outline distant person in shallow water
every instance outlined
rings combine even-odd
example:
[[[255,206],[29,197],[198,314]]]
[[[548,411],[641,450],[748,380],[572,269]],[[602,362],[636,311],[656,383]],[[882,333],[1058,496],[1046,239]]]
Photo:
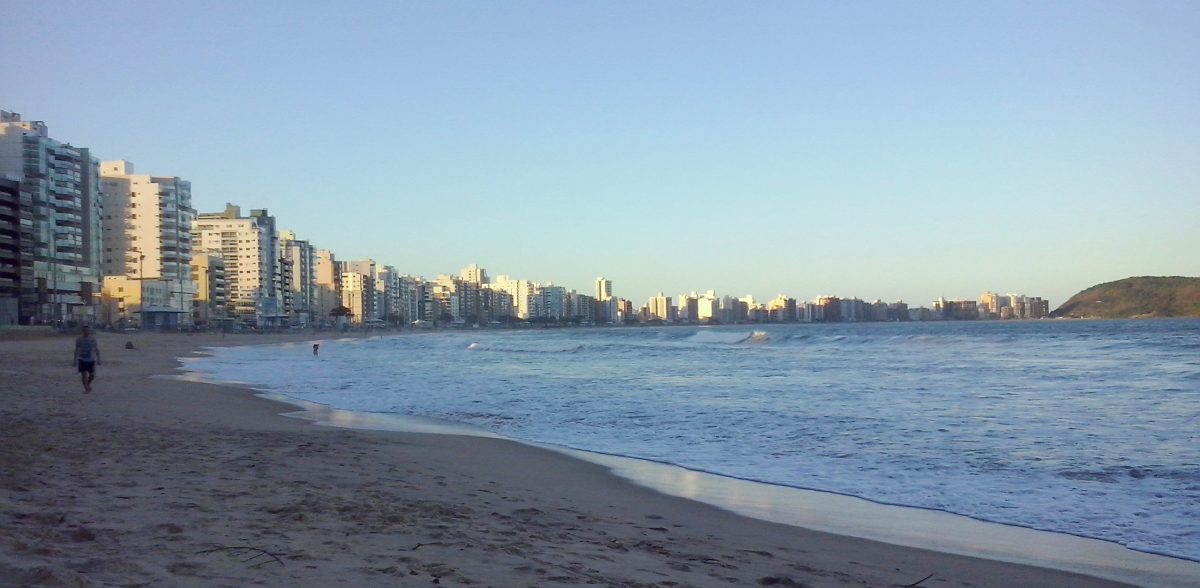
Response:
[[[100,362],[100,354],[97,341],[94,336],[90,327],[84,326],[82,330],[82,335],[75,340],[74,361],[80,374],[85,394],[91,392],[91,384],[95,377],[95,368]]]
[[[319,345],[318,343],[314,343],[312,347],[312,352],[314,356],[317,356],[319,351]]]

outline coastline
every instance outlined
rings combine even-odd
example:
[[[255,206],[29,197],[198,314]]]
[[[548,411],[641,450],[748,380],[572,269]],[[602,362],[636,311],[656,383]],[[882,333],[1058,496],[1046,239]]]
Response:
[[[71,336],[0,340],[6,362],[0,369],[0,511],[10,532],[0,543],[0,586],[165,584],[182,586],[245,585],[321,586],[343,581],[355,586],[408,580],[446,585],[546,586],[588,583],[603,585],[737,585],[884,586],[913,584],[933,573],[922,585],[1023,586],[1119,586],[1117,582],[1048,569],[899,546],[763,521],[633,484],[602,466],[557,452],[507,440],[461,435],[319,427],[308,421],[280,416],[295,409],[239,388],[152,376],[174,374],[178,361],[202,347],[313,340],[311,335],[259,336],[101,334],[102,362],[93,394],[85,396],[69,364]]]
[[[1089,537],[982,520],[940,510],[882,503],[844,494],[776,485],[689,469],[672,464],[517,440],[521,444],[539,447],[606,467],[615,475],[664,494],[703,503],[760,520],[894,545],[1066,571],[1135,584],[1158,586],[1192,586],[1200,576],[1200,562],[1130,549],[1116,543]],[[286,415],[329,427],[474,436],[494,439],[503,437],[472,426],[426,418],[350,411],[272,394],[262,394],[299,409]]]

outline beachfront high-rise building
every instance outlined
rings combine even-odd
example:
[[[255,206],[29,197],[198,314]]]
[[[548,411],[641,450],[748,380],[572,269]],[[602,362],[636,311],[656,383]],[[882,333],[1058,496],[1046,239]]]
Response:
[[[598,323],[609,324],[621,323],[621,300],[616,297],[610,297],[609,299],[595,302],[596,308],[594,315],[594,321]]]
[[[265,210],[252,212],[251,216],[243,217],[238,206],[227,204],[225,211],[217,213],[203,213],[198,216],[192,226],[193,249],[197,252],[212,252],[221,255],[224,261],[229,294],[228,315],[243,324],[255,326],[280,325],[287,316],[281,314],[280,300],[277,296],[278,291],[277,260],[278,238],[274,228],[274,219],[265,214]]]
[[[527,319],[532,316],[536,316],[535,311],[539,304],[538,296],[540,291],[540,286],[536,283],[525,280],[516,279],[505,275],[497,276],[492,286],[507,293],[512,297],[515,316],[522,319]]]
[[[596,314],[597,302],[594,296],[579,293],[573,290],[569,291],[569,312],[571,320],[578,323],[593,324],[596,322]]]
[[[346,271],[341,274],[341,305],[349,310],[349,323],[353,325],[362,325],[377,319],[372,315],[375,296],[374,278],[369,274],[356,271]]]
[[[274,216],[270,215],[267,209],[251,209],[249,215],[250,219],[255,219],[262,229],[261,236],[263,240],[264,291],[260,301],[260,316],[267,321],[267,325],[276,326],[286,324],[288,317],[284,309],[287,297],[284,292],[284,285],[287,274],[282,266],[282,259],[279,254],[279,238],[277,222]]]
[[[217,252],[202,252],[193,255],[191,264],[192,280],[196,287],[196,294],[193,301],[193,323],[207,327],[224,329],[227,325],[228,286],[224,258]]]
[[[1004,297],[989,291],[980,295],[978,302],[978,310],[981,315],[986,315],[987,318],[998,318],[1001,312],[1001,308],[1008,305],[1007,297]]]
[[[595,299],[599,301],[607,301],[613,297],[612,286],[612,281],[603,277],[598,277],[595,282]]]
[[[399,303],[399,284],[400,274],[394,266],[388,265],[382,265],[377,268],[377,277],[375,287],[378,303],[379,317],[391,325],[400,324]]]
[[[537,306],[538,310],[537,316],[551,320],[561,320],[570,318],[569,296],[565,287],[548,284],[540,289]]]
[[[101,193],[104,208],[102,273],[107,277],[121,276],[145,280],[159,280],[167,283],[171,295],[164,306],[139,308],[141,325],[162,328],[178,328],[190,322],[195,291],[191,276],[192,244],[190,230],[195,214],[191,204],[191,183],[174,176],[155,176],[135,173],[133,164],[122,159],[100,163]]]
[[[0,110],[0,174],[19,180],[19,237],[22,252],[20,257],[17,312],[19,321],[24,324],[63,321],[94,321],[101,282],[100,264],[102,203],[99,197],[98,162],[87,149],[75,147],[50,138],[47,126],[42,121],[24,121],[19,114]]]
[[[314,296],[315,304],[314,313],[318,326],[332,322],[330,313],[341,306],[341,275],[336,257],[330,250],[316,250],[314,264]]]
[[[460,271],[460,279],[473,284],[477,286],[481,286],[489,283],[486,269],[482,268],[475,264],[471,264]]]
[[[696,313],[696,320],[702,323],[710,323],[715,321],[719,321],[720,309],[720,301],[713,290],[710,290],[697,298]]]
[[[284,285],[284,290],[290,294],[290,305],[285,298],[285,309],[288,313],[293,324],[308,325],[313,323],[313,315],[316,304],[316,288],[315,284],[316,260],[315,250],[308,241],[297,239],[295,233],[289,230],[281,230],[279,234],[280,257],[284,264],[290,271],[289,278]]]
[[[20,293],[19,287],[21,276],[21,231],[20,182],[15,174],[8,175],[0,174],[0,325],[13,325],[19,322],[18,304]]]
[[[767,308],[769,319],[774,322],[792,322],[796,320],[796,300],[783,294],[779,294],[775,299],[768,303]]]
[[[440,323],[445,323],[465,320],[462,304],[461,289],[467,284],[463,280],[447,275],[440,275],[430,283],[432,297],[435,303],[435,308],[433,320]]]
[[[397,290],[396,295],[400,320],[409,324],[419,321],[430,320],[432,300],[427,293],[429,289],[422,278],[410,276],[400,276],[397,280]]]
[[[515,315],[512,296],[502,289],[491,288],[489,284],[480,290],[481,306],[481,321],[490,323],[497,322],[510,322]]]
[[[697,321],[697,303],[698,295],[694,292],[687,294],[680,294],[677,298],[677,308],[675,320],[682,323],[691,323]]]
[[[602,277],[598,277],[595,282],[594,305],[593,316],[592,320],[597,323],[617,323],[618,307],[617,302],[612,293],[612,281]]]
[[[651,320],[655,319],[665,321],[671,321],[671,297],[667,297],[661,291],[658,294],[650,299],[647,305],[648,316]]]
[[[1021,294],[1010,294],[997,297],[999,308],[998,318],[1007,319],[1023,319],[1044,318],[1049,315],[1049,302],[1039,297],[1031,297]]]
[[[361,321],[374,321],[383,319],[381,311],[381,296],[378,290],[379,266],[374,259],[362,259],[343,262],[339,262],[340,271],[343,276],[343,301],[346,300],[344,276],[348,273],[357,273],[370,279],[362,283],[370,285],[370,290],[357,295],[364,296]]]

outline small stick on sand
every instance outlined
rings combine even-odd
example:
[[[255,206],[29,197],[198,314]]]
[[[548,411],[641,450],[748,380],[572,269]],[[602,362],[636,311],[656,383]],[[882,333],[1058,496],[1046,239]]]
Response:
[[[275,562],[282,566],[286,564],[277,555],[260,548],[249,546],[222,546],[212,549],[199,551],[196,555],[202,555],[225,551],[231,552],[238,551],[245,551],[256,552],[256,554],[242,561],[248,562],[259,557],[266,556],[270,557]],[[258,567],[268,562],[264,561],[251,567]]]
[[[924,582],[928,580],[934,576],[934,573],[930,573],[929,575],[922,579],[910,584],[898,585],[901,588],[915,588]]]

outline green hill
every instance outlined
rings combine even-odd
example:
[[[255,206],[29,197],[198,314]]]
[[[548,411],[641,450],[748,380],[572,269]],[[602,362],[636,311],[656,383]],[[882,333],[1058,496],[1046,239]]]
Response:
[[[1192,317],[1200,317],[1200,278],[1190,277],[1156,277],[1146,276],[1129,278],[1097,285],[1077,293],[1052,313],[1053,317],[1113,318]]]

